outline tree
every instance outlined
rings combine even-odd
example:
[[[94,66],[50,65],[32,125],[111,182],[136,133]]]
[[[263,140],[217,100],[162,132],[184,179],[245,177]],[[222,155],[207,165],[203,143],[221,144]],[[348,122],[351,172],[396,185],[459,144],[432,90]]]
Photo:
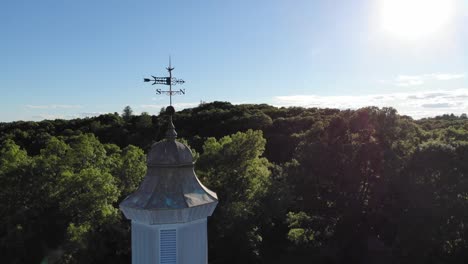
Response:
[[[116,167],[113,174],[117,176],[119,188],[121,192],[122,198],[123,198],[136,190],[145,175],[146,171],[146,156],[143,151],[144,150],[134,146],[130,145],[124,149],[123,148],[122,154],[120,157],[120,166]]]
[[[400,127],[400,121],[395,115],[395,110],[369,107],[355,111],[342,112],[324,124],[316,123],[313,128],[303,135],[294,156],[298,163],[288,167],[288,184],[293,188],[296,201],[288,217],[290,240],[295,244],[308,249],[307,253],[310,259],[325,255],[338,261],[364,262],[368,256],[368,240],[377,236],[379,242],[393,243],[392,225],[383,225],[393,219],[391,212],[397,208],[389,206],[398,202],[393,199],[391,187],[403,165],[399,160],[408,154],[399,152],[400,141],[407,142],[412,135]],[[302,221],[291,221],[301,215]]]
[[[144,152],[140,149],[131,145],[122,151],[118,146],[110,144],[103,145],[93,134],[81,134],[64,140],[54,137],[50,138],[38,155],[31,157],[11,140],[5,140],[0,149],[0,184],[8,188],[0,188],[0,197],[4,202],[0,204],[0,238],[1,254],[7,263],[37,263],[44,259],[51,259],[55,252],[61,252],[61,263],[92,263],[104,256],[114,262],[124,261],[129,252],[127,244],[116,243],[113,237],[118,236],[122,242],[129,236],[126,222],[122,222],[116,203],[122,191],[128,193],[137,187],[146,169]],[[123,253],[115,254],[116,246],[121,247],[116,250]]]
[[[262,198],[268,193],[270,184],[270,173],[268,160],[261,157],[266,143],[261,131],[249,130],[245,133],[239,132],[230,136],[226,136],[218,140],[214,138],[208,138],[203,147],[203,152],[198,161],[198,172],[202,181],[207,184],[209,188],[217,192],[220,202],[210,225],[210,237],[213,248],[211,255],[215,263],[228,263],[247,262],[259,257],[261,238],[260,230],[262,210]],[[231,248],[236,248],[235,252]]]
[[[136,128],[140,130],[144,129],[148,129],[152,127],[152,117],[147,113],[149,112],[142,112],[142,113],[138,118],[136,124]]]
[[[376,263],[468,263],[468,122],[465,115],[448,115],[418,120],[396,114],[396,109],[371,107],[354,110],[323,109],[295,107],[281,108],[265,105],[235,105],[225,102],[212,102],[174,113],[174,121],[181,142],[190,142],[197,164],[197,173],[203,183],[218,193],[221,202],[209,221],[210,263],[369,263],[370,250],[377,245],[392,255],[379,254],[382,259]],[[129,106],[125,120],[117,113],[82,119],[27,122],[0,123],[0,250],[3,263],[38,263],[46,257],[52,263],[58,251],[61,263],[130,263],[130,226],[117,211],[118,202],[137,188],[146,170],[145,153],[153,141],[164,137],[168,121],[165,111],[159,117],[144,113],[135,117]]]
[[[468,228],[466,224],[468,219],[468,197],[467,193],[468,187],[468,144],[464,142],[452,142],[448,144],[437,141],[432,141],[421,145],[411,158],[401,177],[402,184],[399,196],[402,201],[403,210],[396,217],[400,218],[401,222],[396,231],[396,255],[405,256],[405,261],[400,263],[413,263],[417,262],[432,263],[466,263],[468,246]]]
[[[126,106],[123,110],[122,117],[126,122],[129,122],[131,119],[133,115],[133,111],[130,106]]]
[[[34,215],[38,211],[29,209],[36,193],[33,188],[37,188],[35,179],[32,176],[32,169],[33,163],[30,157],[13,140],[6,140],[0,150],[0,185],[3,186],[0,190],[0,229],[0,253],[5,262],[12,263],[29,262],[32,260],[37,260],[41,255],[41,244],[36,243],[38,235],[37,230],[31,228],[30,219],[33,219]],[[36,244],[36,248],[29,248],[32,250],[25,250],[32,244]],[[37,205],[37,202],[31,205]]]

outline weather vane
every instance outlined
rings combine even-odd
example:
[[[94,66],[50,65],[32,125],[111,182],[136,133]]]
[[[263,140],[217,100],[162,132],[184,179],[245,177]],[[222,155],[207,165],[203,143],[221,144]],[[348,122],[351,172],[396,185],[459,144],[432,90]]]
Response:
[[[174,95],[178,95],[185,94],[185,89],[173,90],[172,89],[172,85],[181,84],[185,83],[185,81],[181,79],[177,79],[172,77],[172,70],[175,70],[174,69],[171,65],[171,59],[169,56],[169,67],[165,68],[167,69],[169,73],[169,77],[158,77],[152,76],[152,79],[148,78],[144,78],[144,82],[149,82],[153,81],[152,85],[158,84],[169,85],[169,90],[156,89],[156,95],[165,94],[169,95],[170,99],[170,106],[172,106],[172,96]]]

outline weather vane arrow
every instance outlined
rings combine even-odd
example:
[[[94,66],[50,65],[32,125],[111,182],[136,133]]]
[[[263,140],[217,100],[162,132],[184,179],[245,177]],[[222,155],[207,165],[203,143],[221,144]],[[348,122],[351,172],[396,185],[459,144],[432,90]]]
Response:
[[[150,76],[153,78],[144,78],[144,82],[153,82],[152,85],[158,84],[167,85],[169,86],[169,90],[156,89],[156,93],[159,95],[161,94],[165,94],[169,95],[170,99],[170,106],[172,106],[172,96],[175,95],[180,95],[185,94],[185,89],[173,90],[172,89],[172,85],[180,84],[184,84],[186,82],[183,80],[172,77],[172,70],[175,70],[174,69],[171,65],[171,60],[169,57],[169,66],[165,69],[167,69],[169,73],[169,77],[162,77]]]
[[[158,84],[171,85],[181,84],[185,83],[185,81],[181,79],[172,78],[168,77],[158,77],[152,76],[151,75],[152,79],[148,78],[144,78],[144,82],[149,82],[153,81],[153,83],[152,85]]]

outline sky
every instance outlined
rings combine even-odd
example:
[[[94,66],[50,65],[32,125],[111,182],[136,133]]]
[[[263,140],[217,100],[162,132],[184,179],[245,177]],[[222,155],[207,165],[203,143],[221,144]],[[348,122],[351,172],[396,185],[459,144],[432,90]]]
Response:
[[[401,114],[419,118],[451,113],[457,114],[468,113],[468,0],[300,0],[290,1],[268,0],[250,1],[244,0],[208,1],[104,0],[100,1],[42,0],[2,0],[0,5],[0,121],[82,118],[112,112],[120,112],[127,104],[137,113],[145,112],[156,114],[170,102],[168,96],[156,94],[155,88],[168,88],[144,83],[142,79],[152,76],[166,76],[169,55],[172,60],[173,76],[185,80],[185,84],[173,87],[186,90],[186,94],[172,98],[176,110],[197,106],[200,102],[227,101],[235,104],[254,103],[265,103],[277,106],[330,107],[344,109],[355,109],[366,106],[393,106]]]

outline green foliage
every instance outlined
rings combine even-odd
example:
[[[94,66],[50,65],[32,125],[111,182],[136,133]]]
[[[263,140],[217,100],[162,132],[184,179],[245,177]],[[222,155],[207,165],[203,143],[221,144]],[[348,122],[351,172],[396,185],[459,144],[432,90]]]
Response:
[[[467,200],[468,180],[467,176],[468,166],[468,144],[464,142],[457,142],[453,141],[449,144],[432,140],[422,145],[411,159],[405,171],[404,175],[408,177],[405,189],[401,197],[406,200],[405,207],[405,213],[399,216],[403,224],[396,232],[398,245],[402,250],[401,254],[405,254],[409,262],[422,260],[455,263],[463,263],[466,256],[468,230],[465,224],[468,219],[468,204]]]
[[[143,112],[137,119],[136,124],[136,128],[139,129],[147,129],[152,127],[152,118],[147,112]]]
[[[200,181],[218,194],[220,202],[209,222],[209,263],[468,263],[468,120],[465,116],[445,115],[440,117],[417,120],[398,115],[394,109],[370,107],[354,110],[323,109],[294,107],[281,108],[265,105],[233,105],[227,102],[212,102],[178,112],[173,116],[180,141],[192,147]],[[154,117],[146,113],[134,115],[129,106],[121,116],[115,113],[85,119],[0,123],[0,244],[2,263],[36,263],[47,260],[58,263],[127,263],[131,262],[129,223],[123,219],[117,208],[119,202],[136,189],[146,173],[145,154],[153,142],[163,139],[168,122],[166,112]]]
[[[262,136],[261,131],[255,131],[249,130],[245,133],[239,132],[231,136],[225,136],[218,141],[214,138],[208,138],[203,147],[203,152],[198,162],[201,177],[209,182],[210,187],[217,190],[227,203],[242,200],[252,200],[254,203],[257,197],[264,195],[269,183],[268,178],[270,174],[268,167],[269,163],[266,159],[259,156],[263,153],[266,141]],[[239,214],[240,215],[250,210],[242,210]]]
[[[120,214],[115,206],[121,193],[134,190],[145,173],[145,156],[142,150],[130,145],[122,151],[115,145],[102,145],[94,135],[83,134],[63,140],[52,137],[40,151],[40,155],[30,157],[11,140],[5,140],[0,151],[0,183],[9,188],[0,189],[0,197],[5,199],[0,209],[2,213],[0,233],[3,234],[0,243],[3,249],[15,249],[11,252],[5,251],[3,255],[11,262],[38,262],[52,252],[59,252],[63,262],[84,261],[91,256],[82,253],[89,251],[88,244],[90,239],[104,241],[110,238],[96,236],[107,226],[121,225]],[[21,255],[17,252],[29,252]]]
[[[118,185],[123,197],[128,195],[137,189],[144,176],[146,173],[146,156],[143,151],[139,148],[131,145],[122,150],[122,155],[117,159],[120,160],[120,164],[113,169],[113,175],[116,175],[118,180]]]
[[[312,218],[303,212],[293,213],[294,212],[289,212],[286,217],[286,222],[288,223],[289,231],[287,235],[289,240],[298,246],[310,244],[314,239],[314,231],[308,227],[312,222]]]
[[[198,163],[198,173],[203,182],[211,189],[217,191],[220,202],[210,227],[210,233],[216,261],[222,262],[245,259],[254,259],[258,257],[260,246],[262,239],[258,227],[261,223],[261,200],[268,193],[270,185],[270,178],[269,163],[266,159],[261,157],[266,142],[260,131],[249,130],[245,133],[239,132],[230,136],[226,136],[218,140],[214,138],[208,138],[203,147],[203,152],[200,156]],[[231,251],[230,247],[236,247],[236,252]]]
[[[7,174],[21,167],[25,166],[28,161],[28,157],[26,151],[20,149],[19,145],[16,145],[14,141],[9,139],[4,142],[2,147],[0,150],[0,174]]]
[[[117,214],[117,209],[112,206],[119,196],[119,192],[117,186],[115,185],[113,176],[108,173],[95,168],[86,168],[77,173],[73,173],[69,171],[63,172],[59,184],[61,188],[58,195],[61,197],[59,204],[62,211],[68,212],[73,221],[80,223],[90,221],[100,224],[111,218],[115,218]]]

